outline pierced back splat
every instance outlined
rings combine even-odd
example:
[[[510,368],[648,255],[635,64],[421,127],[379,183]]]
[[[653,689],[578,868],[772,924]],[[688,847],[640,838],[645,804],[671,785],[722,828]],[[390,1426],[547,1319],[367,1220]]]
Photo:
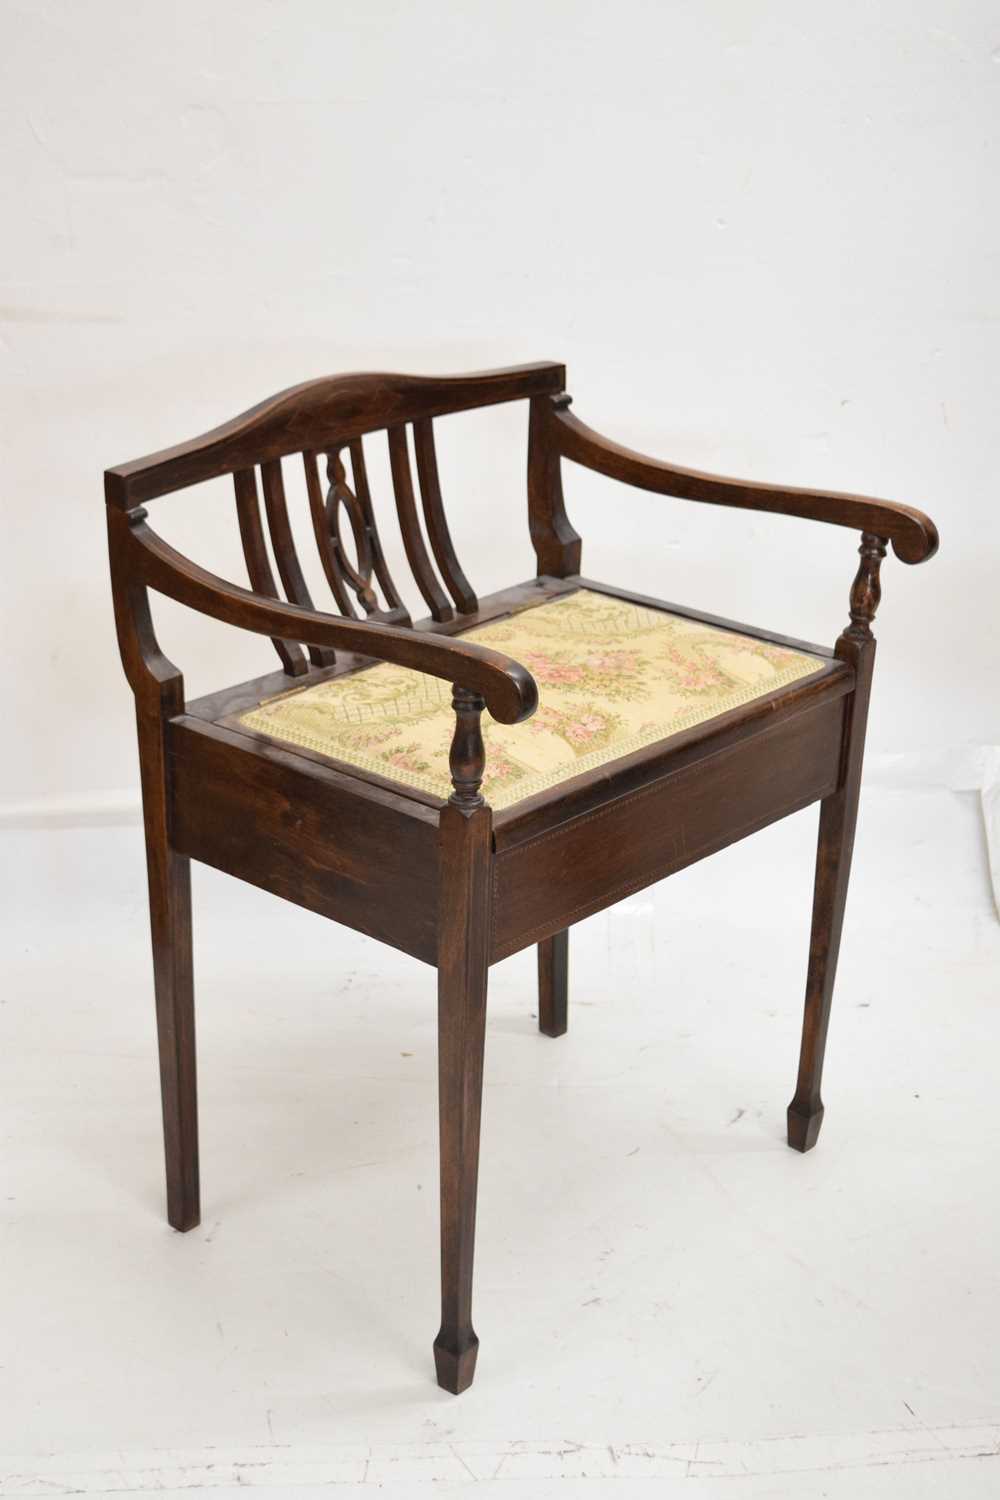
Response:
[[[373,510],[361,437],[326,450],[328,489],[324,503],[320,486],[317,453],[303,453],[314,532],[323,566],[339,609],[347,616],[357,616],[349,589],[368,617],[408,626],[413,623],[396,589],[383,552]],[[431,562],[418,515],[405,425],[387,428],[393,484],[402,538],[413,577],[436,622],[451,620],[455,613]],[[475,613],[479,603],[457,560],[443,507],[430,419],[412,423],[423,514],[434,557],[459,613]],[[353,564],[345,544],[345,514],[353,537]],[[372,579],[378,582],[387,607],[380,609]],[[348,481],[343,453],[349,451],[353,486]]]
[[[340,613],[349,618],[357,618],[357,613],[347,592],[348,581],[354,586],[356,593],[365,605],[366,613],[371,613],[375,602],[372,593],[365,580],[345,562],[339,542],[332,535],[319,476],[317,456],[314,452],[304,452],[303,459],[310,512],[316,544],[324,572]],[[359,548],[359,566],[364,567],[364,561]]]
[[[435,622],[445,623],[478,612],[478,601],[457,561],[440,494],[432,421],[450,414],[555,395],[565,387],[565,366],[550,361],[459,376],[416,376],[375,371],[326,377],[284,390],[200,436],[105,471],[105,493],[109,507],[140,522],[143,503],[225,475],[233,475],[240,534],[250,588],[259,603],[284,599],[302,609],[313,610],[290,519],[282,467],[284,459],[303,457],[311,519],[323,570],[336,604],[345,617],[358,619],[357,603],[370,621],[407,627],[413,624],[390,576],[375,523],[362,443],[363,436],[385,432],[389,442],[393,486],[407,560]],[[296,677],[336,664],[334,649],[296,641],[294,616],[283,615],[279,627],[294,634],[272,641],[286,675]],[[407,428],[413,428],[423,520],[414,493]],[[318,470],[321,455],[326,463],[326,494]],[[266,513],[266,526],[259,505],[258,468]],[[345,511],[354,542],[347,538]]]
[[[410,628],[413,624],[389,572],[375,520],[361,436],[321,448],[301,451],[312,530],[323,571],[338,612],[350,620],[360,617]],[[419,517],[411,469],[406,423],[387,428],[393,485],[404,546],[413,577],[435,621],[444,622],[478,611],[478,600],[458,562],[443,508],[431,418],[419,418],[412,423],[424,527]],[[271,546],[284,592],[289,602],[311,609],[313,604],[296,549],[283,478],[281,458],[262,461],[260,468]],[[279,597],[264,538],[253,469],[234,472],[238,516],[251,587],[260,594]],[[297,677],[308,670],[304,654],[296,642],[273,642],[286,673]],[[308,647],[313,666],[324,667],[335,664],[333,651]],[[326,490],[320,475],[320,459],[325,458]],[[439,579],[425,539],[424,528],[440,573]],[[344,455],[350,453],[350,482]],[[376,583],[386,604],[380,604]]]
[[[359,436],[348,444],[355,496],[369,540],[374,570],[388,607],[387,618],[397,618],[401,624],[411,625],[411,619],[396,589],[384,556],[374,516],[362,440]],[[328,455],[330,461],[343,452],[342,447]],[[328,467],[328,475],[333,485],[334,479]],[[328,506],[332,502],[328,496]]]
[[[320,551],[327,556],[340,581],[340,592],[335,586],[334,591],[344,613],[354,614],[353,605],[341,603],[341,592],[349,586],[368,617],[409,627],[412,622],[396,590],[383,553],[371,503],[361,438],[326,451],[328,489],[322,508],[323,540],[319,540]],[[351,564],[345,544],[343,520],[345,513],[352,535],[356,564]],[[354,488],[349,484],[342,455],[345,448],[349,449]],[[372,579],[377,580],[386,603],[386,608],[380,607]],[[314,524],[318,524],[319,508],[314,506]]]

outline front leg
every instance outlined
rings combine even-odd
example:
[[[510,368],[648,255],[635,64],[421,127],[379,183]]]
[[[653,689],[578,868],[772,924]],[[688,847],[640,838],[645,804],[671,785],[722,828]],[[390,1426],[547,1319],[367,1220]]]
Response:
[[[821,803],[811,940],[797,1087],[787,1113],[788,1144],[803,1153],[815,1146],[825,1113],[821,1093],[822,1072],[847,894],[858,809],[867,716],[876,646],[870,627],[880,599],[879,568],[887,546],[879,537],[865,533],[860,544],[861,564],[851,592],[851,622],[836,642],[836,655],[854,666],[856,684],[847,704],[839,788]]]
[[[441,1226],[441,1327],[433,1344],[438,1384],[457,1395],[473,1383],[479,1342],[472,1325],[471,1306],[485,1034],[488,959],[492,914],[492,815],[477,791],[482,773],[482,743],[477,734],[483,699],[456,690],[455,705],[460,721],[451,763],[456,790],[440,818],[440,905],[438,975],[438,1041]]]
[[[200,1224],[200,1207],[190,863],[170,847],[167,775],[163,723],[158,711],[140,708],[137,715],[146,845],[167,1190],[167,1218],[172,1227],[183,1232]]]
[[[811,939],[799,1066],[796,1091],[787,1113],[788,1144],[802,1153],[816,1145],[824,1114],[820,1088],[849,878],[858,805],[857,782],[842,787],[821,803]]]

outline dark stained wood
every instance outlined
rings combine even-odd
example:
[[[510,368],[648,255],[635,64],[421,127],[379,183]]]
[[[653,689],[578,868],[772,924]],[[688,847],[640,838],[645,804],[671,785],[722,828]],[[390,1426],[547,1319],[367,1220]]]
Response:
[[[484,597],[476,614],[471,620],[458,616],[441,624],[428,620],[416,621],[414,629],[434,634],[453,635],[500,618],[521,612],[546,601],[575,591],[575,584],[568,580],[535,578]],[[239,684],[217,690],[187,704],[187,712],[212,722],[223,722],[227,716],[240,713],[289,690],[288,678],[282,673],[275,671]],[[311,670],[305,680],[295,687],[310,686],[372,665],[374,659],[340,650],[335,664],[329,668]]]
[[[347,594],[347,588],[353,591],[367,618],[385,623],[410,626],[411,620],[394,589],[382,551],[370,503],[363,505],[348,483],[340,448],[334,448],[327,453],[328,490],[324,499],[318,472],[318,456],[310,452],[303,455],[314,534],[324,570],[341,612],[349,618],[357,617],[357,612]],[[344,543],[342,517],[346,514],[352,533],[356,559],[353,563]],[[372,582],[373,574],[387,584],[387,608],[380,607]],[[359,461],[359,472],[364,475],[363,456]]]
[[[938,545],[938,533],[932,521],[921,511],[900,504],[857,495],[774,486],[711,475],[648,458],[601,436],[565,409],[557,409],[559,399],[538,398],[540,405],[549,405],[558,451],[566,458],[631,486],[666,495],[744,509],[759,510],[820,521],[878,534],[892,541],[894,552],[906,563],[918,563],[934,555]]]
[[[565,929],[538,943],[539,1025],[540,1032],[555,1039],[566,1033],[568,1026],[568,948],[569,932]]]
[[[171,846],[168,828],[167,784],[162,717],[139,710],[137,717],[145,832],[167,1190],[167,1220],[174,1229],[184,1232],[200,1223],[200,1203],[190,861]]]
[[[328,488],[324,506],[328,533],[335,549],[339,567],[356,595],[366,614],[387,618],[389,612],[380,612],[377,598],[372,582],[374,563],[373,541],[378,538],[373,518],[369,521],[356,495],[347,482],[346,471],[341,452],[338,448],[327,453],[327,471]],[[356,563],[352,563],[344,546],[342,520],[346,512],[354,541]]]
[[[456,607],[463,614],[475,613],[479,603],[459,564],[448,526],[441,494],[432,421],[425,418],[414,422],[413,428],[418,477],[428,535],[435,560]]]
[[[845,662],[820,663],[817,673],[740,706],[701,725],[695,725],[608,764],[560,783],[557,789],[541,792],[494,813],[494,841],[498,854],[603,807],[612,799],[635,792],[689,765],[695,765],[759,732],[814,708],[843,699],[853,689],[853,674]]]
[[[356,618],[356,612],[348,595],[342,554],[331,536],[327,506],[322,490],[315,452],[305,452],[303,456],[308,498],[314,535],[325,576],[341,614],[348,618]],[[374,598],[368,590],[370,608],[366,608],[367,614],[375,607]],[[364,582],[359,575],[357,581],[359,588],[364,589]]]
[[[813,801],[821,802],[812,934],[798,1083],[788,1115],[789,1143],[803,1151],[814,1145],[822,1118],[821,1073],[849,876],[875,647],[871,631],[887,540],[907,563],[931,556],[938,542],[933,524],[918,511],[879,500],[742,483],[665,465],[612,444],[568,414],[562,365],[548,364],[448,379],[382,375],[336,377],[287,391],[200,439],[108,471],[105,481],[115,622],[124,671],[135,698],[141,762],[170,1223],[183,1230],[198,1222],[199,1196],[189,861],[197,859],[404,951],[438,969],[442,1318],[434,1349],[439,1383],[455,1393],[470,1385],[478,1348],[471,1308],[488,963],[537,943],[540,1028],[552,1036],[567,1028],[568,927],[574,922]],[[526,720],[537,705],[537,685],[522,665],[459,634],[583,587],[814,653],[817,670],[801,680],[493,814],[483,799],[483,706],[503,724]],[[580,578],[580,540],[566,516],[560,477],[563,458],[656,493],[857,526],[863,536],[848,625],[830,651]],[[448,802],[246,729],[237,715],[290,686],[324,682],[388,661],[450,681],[453,691],[452,793]],[[456,561],[440,493],[430,421],[446,413],[518,398],[530,400],[528,471],[529,524],[540,576],[477,601]],[[237,628],[272,637],[287,668],[185,705],[183,678],[157,644],[149,606],[150,589]],[[232,471],[251,590],[223,580],[174,550],[149,528],[141,501]],[[393,480],[408,559],[434,617],[412,629],[384,564],[365,470],[362,433],[388,431]],[[303,453],[315,538],[341,617],[314,610],[295,549],[282,482],[281,457]],[[434,556],[460,613],[454,614],[426,550],[413,492],[406,428],[413,423],[424,514]],[[279,601],[262,530],[253,471],[260,465],[273,552],[289,604]],[[323,496],[318,454],[327,454],[330,492]],[[343,514],[353,530],[355,564],[344,545]],[[340,459],[349,446],[354,490]],[[353,591],[368,618],[354,619]],[[377,608],[376,578],[388,608]]]
[[[154,633],[146,590],[129,576],[125,517],[108,509],[109,546],[116,625],[125,673],[134,693],[142,791],[165,1155],[168,1223],[183,1233],[200,1222],[200,1201],[190,875],[189,861],[173,845],[171,823],[173,792],[165,753],[168,718],[183,709],[184,693],[182,674],[161,652]]]
[[[284,390],[226,423],[193,440],[106,470],[106,497],[110,503],[124,509],[212,478],[309,449],[318,451],[380,429],[437,416],[558,391],[565,385],[565,367],[551,361],[459,376],[428,377],[383,373],[360,373],[321,378]]]
[[[843,634],[846,639],[858,645],[865,645],[873,639],[871,627],[881,599],[880,568],[886,554],[887,542],[879,536],[863,532],[859,548],[860,562],[850,595],[849,608],[850,622]],[[838,641],[837,652],[842,649]]]
[[[349,620],[290,605],[280,605],[239,588],[201,568],[169,546],[146,524],[144,511],[128,513],[129,562],[134,574],[147,586],[223,622],[266,635],[296,636],[315,646],[345,647],[480,691],[495,718],[503,722],[517,722],[533,713],[537,703],[537,686],[526,669],[503,654],[465,640],[453,640],[367,621]]]
[[[444,621],[452,618],[453,610],[434,572],[421,531],[413,489],[408,446],[405,427],[392,427],[388,432],[391,470],[402,537],[407,558],[415,581],[435,621]]]
[[[170,723],[168,738],[175,806],[173,840],[176,850],[433,964],[437,957],[437,812],[409,799],[351,779],[280,748],[252,740],[228,729],[182,715]]]
[[[460,687],[454,687],[452,706],[457,717],[449,755],[449,766],[454,790],[450,801],[466,807],[480,805],[483,800],[480,789],[485,767],[485,752],[481,726],[481,715],[486,703],[481,696]]]
[[[836,700],[779,721],[714,754],[496,854],[493,962],[534,944],[708,854],[832,792],[837,785],[844,703]]]
[[[253,469],[236,471],[233,476],[240,533],[251,589],[266,597],[279,598],[278,593],[268,557],[261,523],[255,473]],[[308,669],[304,654],[296,643],[275,639],[273,643],[286,673],[295,676],[303,675]]]
[[[560,456],[554,425],[555,414],[570,399],[564,395],[554,398],[534,397],[530,404],[527,482],[528,487],[529,531],[537,559],[538,574],[562,577],[580,573],[582,542],[566,515],[562,486]]]
[[[473,1382],[479,1343],[472,1324],[471,1306],[484,1052],[491,889],[491,847],[490,810],[480,801],[474,804],[450,802],[440,815],[440,890],[438,976],[438,1043],[441,1243],[441,1325],[433,1346],[438,1380],[443,1388],[457,1395]]]
[[[312,599],[303,575],[291,528],[280,459],[261,464],[261,475],[270,535],[276,561],[286,596],[289,602],[308,610],[313,610]],[[317,666],[331,666],[335,660],[334,651],[314,643],[309,643],[309,659]]]
[[[375,520],[365,462],[362,438],[356,438],[350,442],[349,447],[355,496],[360,509],[368,539],[374,572],[388,607],[388,614],[396,618],[397,623],[408,626],[412,623],[397,591],[386,562]]]
[[[846,902],[858,810],[866,724],[876,647],[870,627],[880,600],[879,569],[886,552],[886,541],[865,533],[860,545],[861,562],[850,596],[850,623],[837,642],[836,654],[853,667],[856,687],[848,702],[839,786],[821,804],[814,890],[813,917],[797,1088],[787,1111],[788,1144],[803,1153],[816,1145],[824,1114],[821,1087],[823,1065]]]

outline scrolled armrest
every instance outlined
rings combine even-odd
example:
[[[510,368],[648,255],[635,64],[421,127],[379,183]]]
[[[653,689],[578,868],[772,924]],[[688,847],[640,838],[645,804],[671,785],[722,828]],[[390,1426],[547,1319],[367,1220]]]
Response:
[[[536,681],[523,665],[499,652],[470,641],[371,622],[348,619],[271,600],[230,583],[198,565],[174,549],[146,525],[143,511],[132,511],[128,515],[129,575],[133,580],[220,621],[266,636],[297,640],[307,644],[345,650],[433,675],[481,696],[493,717],[502,723],[517,723],[529,717],[538,705]]]
[[[921,511],[898,503],[845,493],[816,491],[793,487],[781,487],[718,476],[672,465],[641,455],[597,433],[564,408],[555,407],[551,417],[559,450],[563,457],[637,488],[674,497],[745,509],[765,511],[821,521],[876,535],[890,541],[897,556],[906,563],[919,563],[933,556],[939,543],[936,525]]]

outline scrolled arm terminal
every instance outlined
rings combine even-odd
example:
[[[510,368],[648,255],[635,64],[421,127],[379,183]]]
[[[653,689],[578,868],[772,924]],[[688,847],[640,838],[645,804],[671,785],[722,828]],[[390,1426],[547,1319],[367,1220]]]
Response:
[[[148,526],[142,509],[118,516],[130,579],[220,621],[260,634],[339,649],[395,664],[442,679],[481,696],[494,719],[511,725],[528,718],[537,708],[538,692],[534,678],[522,664],[492,649],[464,640],[360,620],[351,620],[263,598],[204,569],[171,547]]]
[[[561,456],[636,488],[673,497],[750,510],[764,511],[834,524],[889,539],[896,554],[906,564],[920,563],[932,557],[939,546],[936,525],[921,511],[899,503],[845,493],[771,485],[719,476],[664,463],[629,449],[597,433],[560,405],[560,397],[553,397],[551,418]]]

